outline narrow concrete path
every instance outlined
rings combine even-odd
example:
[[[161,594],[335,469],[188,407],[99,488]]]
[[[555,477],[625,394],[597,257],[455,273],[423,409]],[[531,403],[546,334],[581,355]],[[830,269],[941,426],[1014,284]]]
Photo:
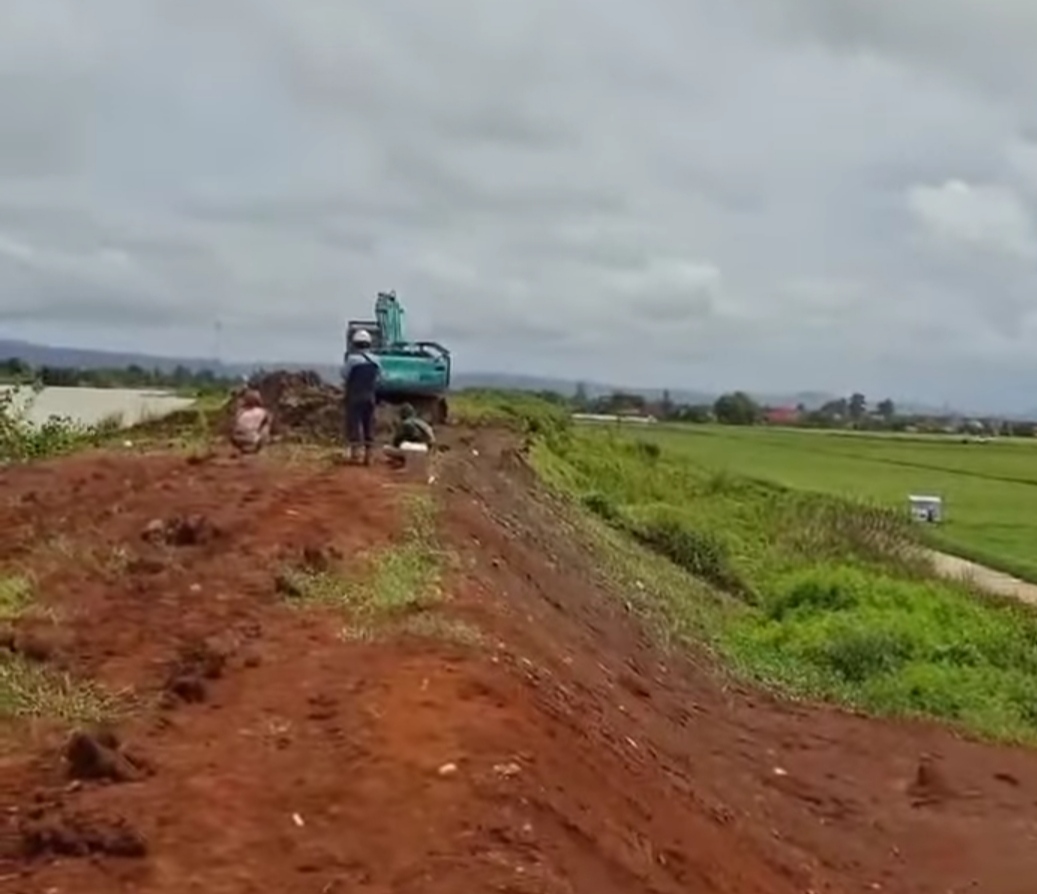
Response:
[[[935,570],[940,576],[950,579],[967,580],[980,589],[991,594],[1015,599],[1030,604],[1037,605],[1037,585],[1022,580],[1013,576],[956,556],[936,551],[927,551],[928,556],[932,562]]]

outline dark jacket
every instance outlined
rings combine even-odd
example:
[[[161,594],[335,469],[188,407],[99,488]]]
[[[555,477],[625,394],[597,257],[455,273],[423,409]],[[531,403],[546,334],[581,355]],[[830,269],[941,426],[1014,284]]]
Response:
[[[341,372],[345,391],[346,403],[351,404],[375,403],[378,382],[381,374],[381,369],[377,359],[365,351],[348,354]]]

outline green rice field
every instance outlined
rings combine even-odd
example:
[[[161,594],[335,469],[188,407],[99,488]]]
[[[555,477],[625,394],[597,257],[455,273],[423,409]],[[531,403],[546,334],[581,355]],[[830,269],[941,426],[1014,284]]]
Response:
[[[933,545],[1037,582],[1037,440],[1005,439],[982,442],[944,436],[898,437],[780,429],[713,426],[659,426],[643,433],[696,465],[783,484],[793,488],[851,497],[906,510],[908,494],[931,494],[943,497],[946,521],[933,533]]]

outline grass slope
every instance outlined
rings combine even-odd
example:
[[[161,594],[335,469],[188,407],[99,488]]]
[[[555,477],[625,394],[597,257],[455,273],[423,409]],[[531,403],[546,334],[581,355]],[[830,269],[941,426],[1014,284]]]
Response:
[[[1037,614],[1023,606],[980,599],[964,585],[937,579],[916,548],[917,529],[901,515],[875,505],[885,494],[892,500],[933,483],[984,480],[960,473],[961,468],[989,475],[988,460],[955,454],[940,443],[929,453],[911,444],[890,445],[906,453],[885,452],[881,446],[802,433],[718,433],[716,429],[644,430],[569,426],[560,409],[524,399],[521,407],[500,394],[484,395],[456,408],[463,419],[518,419],[532,438],[532,464],[550,486],[584,508],[585,529],[601,551],[604,566],[622,582],[642,616],[670,646],[706,645],[738,674],[794,695],[831,700],[885,715],[934,717],[1001,740],[1037,741]],[[999,473],[1024,477],[1026,457],[1009,449]],[[931,471],[935,480],[909,478],[895,460],[907,457]],[[970,525],[981,532],[980,495],[977,491]],[[955,487],[951,507],[957,512],[969,490]]]

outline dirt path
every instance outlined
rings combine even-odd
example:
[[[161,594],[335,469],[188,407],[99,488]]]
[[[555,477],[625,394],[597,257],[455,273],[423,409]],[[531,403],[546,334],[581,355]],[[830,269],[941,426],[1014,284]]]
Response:
[[[928,551],[927,554],[938,574],[949,579],[967,580],[979,589],[992,595],[1015,599],[1037,606],[1037,585],[1022,580],[1013,576],[956,556],[936,551]]]
[[[702,661],[656,651],[557,508],[539,492],[507,437],[484,431],[451,452],[435,486],[441,538],[451,556],[443,584],[452,600],[433,612],[481,633],[477,641],[433,634],[367,639],[346,636],[340,611],[289,609],[277,592],[277,571],[285,562],[314,551],[349,572],[365,551],[389,548],[402,529],[402,487],[384,470],[335,467],[318,458],[188,461],[182,456],[83,456],[8,472],[0,480],[0,567],[31,571],[52,619],[7,641],[28,660],[137,694],[135,709],[117,722],[115,762],[100,781],[63,755],[69,731],[51,723],[0,723],[0,889],[6,892],[282,894],[446,894],[464,890],[518,894],[788,894],[849,892],[1026,894],[1036,873],[1037,754],[978,745],[929,725],[881,723],[832,710],[789,704],[723,682]],[[172,518],[192,518],[198,536],[157,543],[151,534]]]

